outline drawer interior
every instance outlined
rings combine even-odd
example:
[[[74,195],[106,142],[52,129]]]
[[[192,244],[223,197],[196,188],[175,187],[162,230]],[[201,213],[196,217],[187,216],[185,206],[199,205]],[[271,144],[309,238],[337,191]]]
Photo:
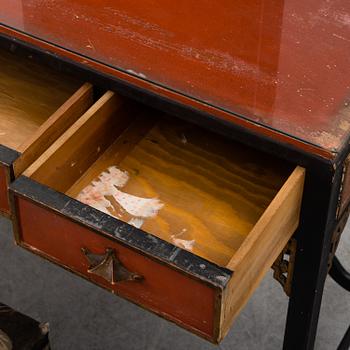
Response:
[[[219,136],[209,131],[175,118],[168,117],[156,111],[123,99],[109,90],[103,96],[24,172],[26,176],[91,206],[163,239],[221,266],[227,266],[294,169],[290,164]]]
[[[81,83],[71,77],[55,71],[48,67],[38,64],[28,57],[16,55],[3,49],[0,49],[0,143],[21,153],[26,149],[31,141],[33,136],[48,120],[53,113],[80,87]]]

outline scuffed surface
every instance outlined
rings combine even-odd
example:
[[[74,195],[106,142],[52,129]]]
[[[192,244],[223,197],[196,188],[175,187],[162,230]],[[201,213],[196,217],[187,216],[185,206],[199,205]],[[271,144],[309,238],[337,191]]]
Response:
[[[228,112],[223,118],[236,123],[232,113],[293,138],[295,142],[312,144],[335,154],[345,143],[350,132],[350,113],[348,107],[350,87],[350,65],[348,53],[350,49],[350,3],[345,0],[300,1],[290,0],[281,2],[241,1],[202,2],[165,0],[155,6],[151,0],[136,3],[126,2],[116,4],[111,0],[107,0],[98,5],[93,0],[65,1],[43,1],[33,0],[23,2],[22,6],[8,5],[8,1],[1,1],[0,22],[115,68],[114,74],[119,77],[119,70],[168,89],[204,102]],[[197,16],[192,16],[194,7]],[[260,18],[254,22],[251,18]]]
[[[229,279],[233,272],[228,270],[197,256],[179,248],[159,238],[148,234],[126,223],[116,220],[112,217],[98,210],[88,206],[63,194],[50,189],[28,178],[21,176],[11,186],[13,191],[37,203],[45,206],[49,209],[60,213],[67,217],[67,219],[75,221],[103,234],[111,239],[115,239],[144,253],[149,256],[162,261],[212,284],[223,288],[227,283],[218,279],[215,277],[225,275]]]
[[[101,211],[113,216],[117,218],[120,217],[119,211],[123,210],[133,216],[129,221],[129,224],[139,228],[143,225],[145,219],[155,217],[164,204],[156,198],[144,198],[132,195],[121,191],[117,188],[123,188],[129,180],[129,176],[127,172],[119,169],[115,166],[111,166],[104,172],[99,175],[97,180],[94,181],[80,192],[77,197],[78,200]],[[119,206],[118,208],[110,202],[109,197],[112,197]]]

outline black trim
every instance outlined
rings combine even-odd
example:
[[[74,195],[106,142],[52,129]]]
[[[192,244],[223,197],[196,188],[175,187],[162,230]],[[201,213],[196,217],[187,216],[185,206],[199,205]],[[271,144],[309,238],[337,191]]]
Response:
[[[330,166],[325,167],[320,164],[316,167],[308,170],[306,174],[303,198],[299,228],[295,234],[297,241],[297,247],[292,284],[292,291],[289,303],[287,320],[285,329],[284,350],[310,350],[314,348],[315,339],[324,285],[328,271],[328,264],[332,238],[332,234],[336,225],[336,212],[339,192],[342,175],[342,168]]]
[[[49,188],[25,176],[21,176],[10,185],[10,191],[15,193],[20,196],[25,197],[45,207],[58,212],[71,220],[90,228],[99,233],[127,246],[140,251],[154,258],[162,261],[179,269],[216,287],[224,288],[227,284],[233,274],[231,270],[226,269],[171,244],[159,238],[134,227],[100,211],[84,204],[64,194]]]
[[[10,167],[13,163],[21,154],[18,152],[5,146],[0,144],[0,163],[8,167]]]

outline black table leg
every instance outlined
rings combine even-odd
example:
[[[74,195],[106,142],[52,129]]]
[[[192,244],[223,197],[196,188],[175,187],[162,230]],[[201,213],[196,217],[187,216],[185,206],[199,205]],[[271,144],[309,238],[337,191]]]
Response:
[[[333,259],[333,261],[332,266],[329,272],[330,276],[341,286],[345,289],[350,292],[350,274],[342,265],[336,256]]]
[[[300,225],[295,237],[297,241],[297,248],[293,278],[291,295],[289,303],[283,349],[288,350],[313,350],[324,285],[328,270],[328,261],[331,244],[332,230],[335,225],[335,215],[341,176],[341,172],[337,170],[333,172],[325,166],[314,170],[307,170],[305,184]]]
[[[337,349],[338,350],[348,350],[350,347],[350,325],[349,327]]]
[[[329,272],[330,276],[341,286],[348,291],[350,291],[350,274],[342,265],[336,256],[333,259],[333,261],[332,266]],[[350,347],[350,325],[337,349],[338,350],[348,350]]]

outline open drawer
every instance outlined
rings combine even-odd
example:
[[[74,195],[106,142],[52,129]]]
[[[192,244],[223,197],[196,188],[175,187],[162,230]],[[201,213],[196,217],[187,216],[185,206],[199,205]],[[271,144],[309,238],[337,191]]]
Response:
[[[32,57],[20,56],[0,48],[0,214],[10,215],[8,196],[8,186],[10,181],[17,176],[50,145],[92,105],[92,88],[90,84],[83,85],[69,76],[57,72],[45,66],[35,62]]]
[[[11,202],[16,213],[15,232],[17,242],[22,246],[64,267],[115,293],[132,301],[214,342],[220,341],[228,330],[233,319],[244,305],[297,227],[304,180],[304,169],[288,164],[179,120],[162,115],[155,111],[124,100],[109,90],[10,186]]]

